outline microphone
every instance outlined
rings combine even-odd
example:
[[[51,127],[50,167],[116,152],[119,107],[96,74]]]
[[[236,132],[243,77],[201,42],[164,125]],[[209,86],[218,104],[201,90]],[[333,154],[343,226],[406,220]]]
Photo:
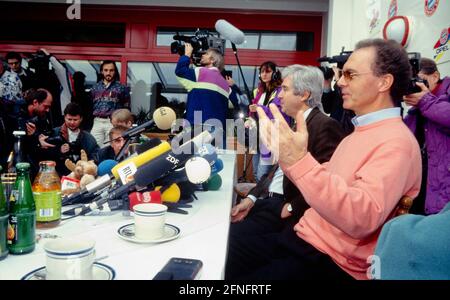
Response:
[[[203,150],[202,144],[210,142],[213,138],[208,131],[204,131],[189,141],[180,146],[178,149],[173,149],[172,151],[168,151],[162,154],[158,157],[147,163],[136,171],[134,175],[134,179],[137,185],[144,187],[153,182],[157,179],[164,176],[177,167],[183,164],[197,152],[199,148]]]
[[[128,195],[129,203],[129,210],[133,210],[134,205],[142,203],[157,203],[161,204],[162,202],[161,193],[158,189],[154,191],[138,192],[133,192]]]
[[[210,176],[212,177],[202,184],[202,186],[204,191],[214,191],[219,190],[222,184],[222,179],[220,175],[218,174],[214,174],[216,175]]]
[[[161,142],[161,144],[144,152],[144,153],[129,158],[114,166],[111,170],[111,172],[98,178],[84,187],[80,192],[74,193],[63,198],[62,205],[66,205],[71,203],[75,203],[80,201],[99,190],[111,184],[112,178],[120,179],[125,183],[129,176],[133,175],[137,168],[157,157],[158,157],[163,153],[171,149],[170,144],[166,142]]]
[[[150,128],[155,124],[156,124],[159,129],[165,130],[170,129],[172,122],[176,120],[176,113],[169,107],[161,107],[154,111],[153,115],[153,119],[142,124],[136,127],[128,129],[128,130],[122,133],[122,137],[126,139],[127,138],[138,135],[139,134]]]
[[[218,33],[225,38],[231,41],[232,44],[238,44],[238,45],[243,43],[245,39],[245,36],[243,32],[225,20],[221,19],[215,23],[215,28]]]
[[[121,185],[112,189],[109,189],[95,198],[94,201],[88,204],[70,209],[64,212],[64,214],[69,215],[76,215],[74,216],[84,215],[92,211],[101,207],[106,203],[112,200],[120,199],[124,194],[129,192],[135,189],[135,185],[134,180],[124,185]]]
[[[214,175],[218,173],[223,169],[224,165],[222,160],[218,158],[211,167],[211,174]]]
[[[193,157],[187,161],[185,167],[186,174],[188,179],[191,183],[198,184],[202,183],[206,181],[207,181],[211,174],[211,167],[209,163],[205,158],[201,157]]]
[[[111,171],[118,163],[117,161],[110,159],[108,159],[103,161],[98,165],[97,174],[99,176],[101,176],[109,174]]]

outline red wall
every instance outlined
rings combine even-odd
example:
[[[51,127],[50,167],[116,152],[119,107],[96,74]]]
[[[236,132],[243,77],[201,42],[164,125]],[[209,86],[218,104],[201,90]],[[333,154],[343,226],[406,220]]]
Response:
[[[122,71],[125,71],[127,61],[145,61],[174,62],[178,61],[178,55],[171,54],[169,47],[156,46],[156,27],[164,27],[197,28],[204,29],[213,28],[215,23],[219,19],[225,19],[242,30],[260,30],[293,32],[302,31],[314,31],[315,39],[313,52],[253,50],[237,48],[241,65],[259,65],[262,61],[269,60],[275,61],[281,66],[297,63],[317,65],[316,58],[320,57],[322,22],[322,15],[301,15],[292,13],[284,14],[279,13],[255,12],[231,10],[154,8],[130,6],[91,6],[81,5],[81,20],[75,20],[70,22],[81,22],[85,21],[98,22],[121,22],[126,23],[126,30],[125,47],[98,45],[39,44],[35,43],[24,44],[16,43],[0,44],[0,54],[8,51],[33,52],[42,47],[61,59],[91,59],[95,60],[112,59],[122,60]],[[2,19],[12,23],[24,20],[38,20],[55,21],[55,27],[59,21],[67,21],[66,11],[70,5],[6,3],[2,2],[0,6],[2,13]],[[237,64],[231,50],[227,50],[226,56],[226,64]]]

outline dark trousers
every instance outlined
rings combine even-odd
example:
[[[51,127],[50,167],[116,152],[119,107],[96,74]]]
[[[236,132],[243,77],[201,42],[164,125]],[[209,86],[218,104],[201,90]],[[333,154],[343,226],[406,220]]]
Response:
[[[225,279],[253,279],[260,280],[273,279],[277,280],[300,279],[329,279],[348,280],[353,278],[335,264],[329,256],[321,252],[297,236],[292,228],[298,220],[288,219],[281,219],[278,211],[267,209],[273,206],[263,201],[258,206],[259,199],[248,216],[243,222],[231,224],[230,229],[228,256],[225,273]]]

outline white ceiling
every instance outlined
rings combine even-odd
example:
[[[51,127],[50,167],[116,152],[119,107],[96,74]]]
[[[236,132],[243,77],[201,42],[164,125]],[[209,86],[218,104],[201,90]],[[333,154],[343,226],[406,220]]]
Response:
[[[149,6],[183,7],[208,8],[222,8],[233,9],[256,10],[284,11],[307,12],[328,12],[329,0],[189,0],[131,0],[127,1],[123,0],[80,0],[81,5],[89,4],[104,5],[126,5]],[[14,0],[14,2],[33,2],[66,4],[67,0]]]

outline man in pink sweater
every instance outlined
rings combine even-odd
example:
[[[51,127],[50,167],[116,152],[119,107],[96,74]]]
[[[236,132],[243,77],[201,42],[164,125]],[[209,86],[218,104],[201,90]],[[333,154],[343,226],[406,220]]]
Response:
[[[266,279],[345,279],[351,277],[358,279],[368,279],[367,271],[382,225],[394,216],[397,204],[403,195],[414,197],[419,193],[421,178],[421,161],[419,147],[414,137],[402,121],[398,104],[405,92],[411,77],[411,70],[406,52],[395,42],[376,39],[360,41],[343,68],[343,75],[338,82],[342,92],[344,109],[354,110],[356,116],[353,120],[355,131],[340,143],[329,162],[320,165],[307,150],[308,132],[301,112],[296,116],[297,131],[291,130],[276,107],[270,106],[276,122],[269,122],[263,110],[258,110],[259,117],[263,120],[262,139],[271,151],[279,157],[279,164],[285,173],[303,194],[306,201],[311,207],[294,227],[290,236],[274,241],[258,242],[265,247],[252,252],[253,241],[249,241],[248,249],[243,245],[240,258],[244,271],[241,278]]]

